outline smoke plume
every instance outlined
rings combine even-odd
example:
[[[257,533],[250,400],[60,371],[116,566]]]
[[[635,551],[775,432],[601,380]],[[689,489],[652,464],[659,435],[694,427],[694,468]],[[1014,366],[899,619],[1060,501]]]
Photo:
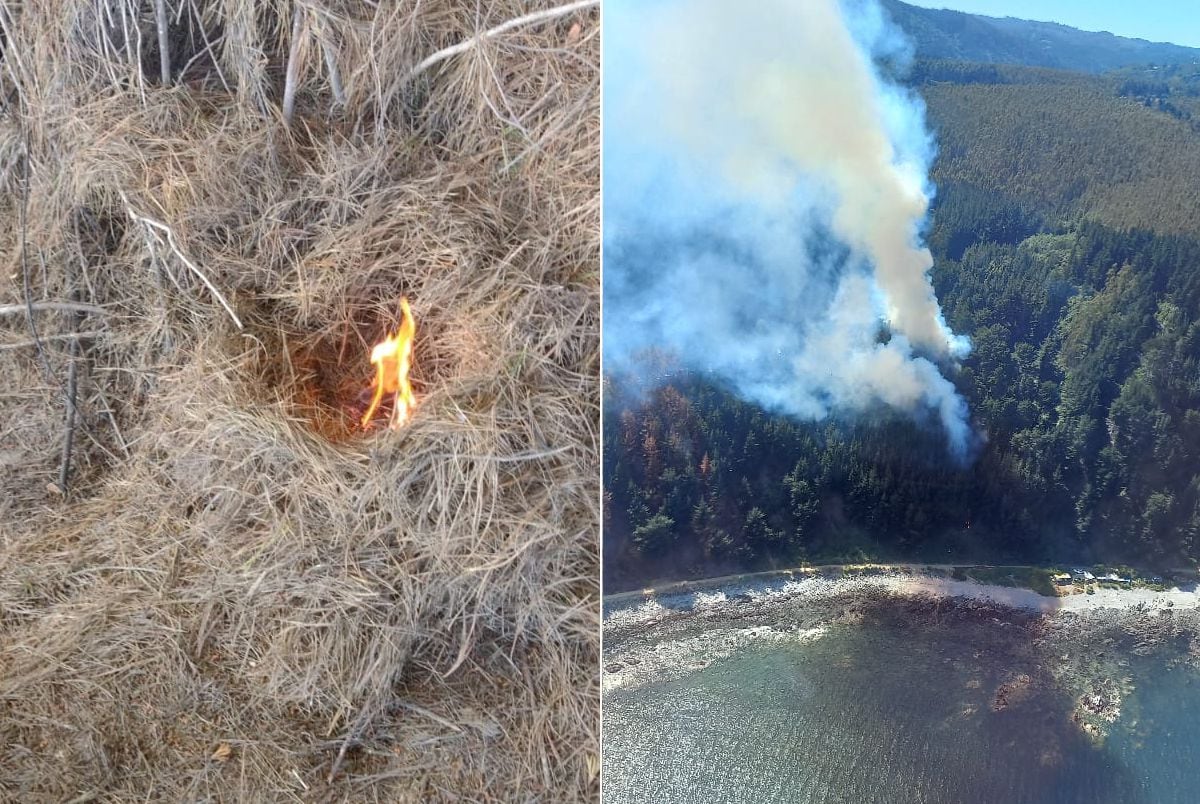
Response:
[[[738,4],[721,0],[609,1],[605,9],[605,356],[611,369],[646,347],[667,348],[695,369],[717,372],[745,396],[773,409],[809,418],[861,411],[880,404],[915,414],[932,411],[942,422],[953,450],[962,456],[971,438],[965,403],[941,371],[968,351],[967,339],[952,334],[943,318],[928,275],[933,259],[920,240],[932,190],[926,178],[933,151],[920,99],[882,77],[874,64],[903,61],[906,44],[874,5],[833,0],[761,0]]]

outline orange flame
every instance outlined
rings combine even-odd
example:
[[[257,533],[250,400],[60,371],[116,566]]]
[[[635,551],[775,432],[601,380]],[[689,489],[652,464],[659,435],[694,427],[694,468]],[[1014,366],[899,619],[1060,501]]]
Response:
[[[362,428],[367,429],[378,408],[384,393],[394,393],[394,404],[390,427],[396,430],[407,422],[415,406],[415,398],[408,378],[415,332],[415,322],[406,297],[400,300],[403,316],[400,326],[395,335],[390,335],[372,349],[370,360],[376,367],[373,398],[362,418]]]

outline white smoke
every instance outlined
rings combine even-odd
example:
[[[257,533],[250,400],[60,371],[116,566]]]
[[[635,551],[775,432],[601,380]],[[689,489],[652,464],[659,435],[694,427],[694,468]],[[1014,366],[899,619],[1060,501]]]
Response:
[[[946,327],[929,278],[932,256],[919,240],[932,192],[926,178],[933,151],[919,98],[879,77],[871,57],[901,55],[904,45],[874,5],[823,0],[683,0],[662,2],[608,1],[605,8],[605,351],[611,366],[647,345],[670,348],[695,368],[713,370],[732,382],[740,393],[778,410],[816,419],[834,410],[857,411],[881,403],[902,411],[932,411],[941,419],[954,451],[964,453],[970,437],[965,404],[938,368],[966,355],[969,344]],[[881,323],[892,333],[886,344],[879,341]]]

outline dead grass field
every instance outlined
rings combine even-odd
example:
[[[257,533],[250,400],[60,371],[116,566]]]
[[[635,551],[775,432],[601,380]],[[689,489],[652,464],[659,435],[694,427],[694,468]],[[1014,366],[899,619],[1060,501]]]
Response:
[[[164,0],[160,21],[156,0],[11,0],[0,8],[0,673],[0,800],[20,802],[566,800],[596,799],[599,743],[599,9],[593,4],[475,39],[476,34],[553,5],[510,0]],[[397,323],[402,294],[416,314],[415,417],[404,429],[357,431],[371,344]],[[60,479],[68,431],[74,434],[66,483]],[[429,64],[431,54],[466,41],[468,47]]]

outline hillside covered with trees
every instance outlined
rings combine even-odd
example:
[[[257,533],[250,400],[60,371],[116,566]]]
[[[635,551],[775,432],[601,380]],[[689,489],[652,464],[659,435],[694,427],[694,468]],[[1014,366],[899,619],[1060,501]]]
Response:
[[[1193,565],[1200,556],[1200,69],[1194,65],[1127,66],[1102,74],[946,60],[918,60],[909,79],[926,100],[940,150],[933,174],[938,190],[928,238],[935,257],[934,284],[950,325],[973,339],[973,351],[952,379],[970,405],[973,426],[984,437],[970,463],[951,462],[937,425],[887,413],[815,422],[778,416],[740,399],[712,378],[675,368],[669,355],[649,355],[640,375],[606,377],[604,433],[605,589],[615,591],[651,581],[826,561],[868,558],[999,562],[1110,561],[1162,568]]]
[[[1082,72],[1099,73],[1131,65],[1190,63],[1200,62],[1200,50],[1167,43],[1158,43],[1101,32],[1082,31],[1065,25],[1012,18],[997,18],[945,9],[924,8],[895,0],[882,0],[881,5],[912,41],[917,57],[929,59],[951,59],[1057,68]]]
[[[1036,216],[1056,220],[1090,218],[1117,228],[1151,228],[1161,233],[1200,234],[1200,66],[1129,69],[1100,77],[1052,70],[974,65],[958,62],[922,62],[914,70],[939,147],[933,177],[941,193],[978,195],[994,206],[1015,205]],[[956,215],[955,203],[941,203],[945,215]]]

